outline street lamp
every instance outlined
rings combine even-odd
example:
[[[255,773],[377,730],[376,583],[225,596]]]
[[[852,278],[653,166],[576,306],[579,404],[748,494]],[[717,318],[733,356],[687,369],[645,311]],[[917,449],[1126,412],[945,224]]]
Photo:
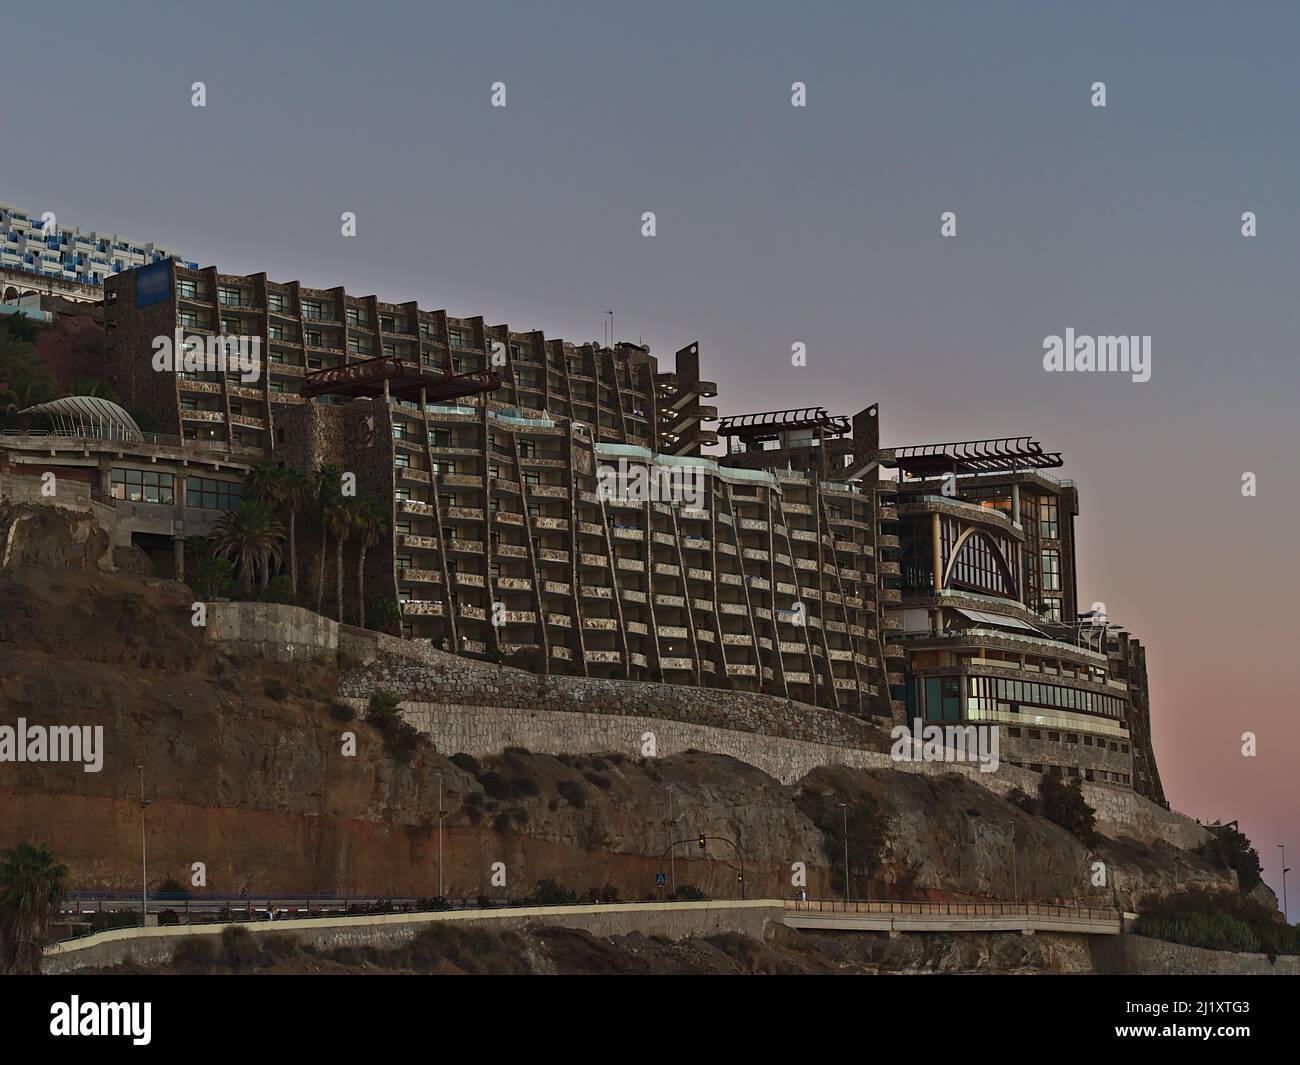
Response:
[[[147,924],[147,859],[145,825],[145,809],[151,804],[153,800],[146,800],[144,792],[144,768],[142,764],[135,764],[140,773],[140,800],[139,804],[141,812],[141,847],[142,869],[142,928]]]
[[[843,812],[844,854],[845,876],[845,897],[846,903],[851,901],[851,886],[848,841],[847,816],[847,803],[842,802],[838,804]]]
[[[1015,821],[1010,822],[1011,834],[1011,851],[1013,875],[1013,899],[1017,906],[1019,901],[1018,890],[1018,875],[1016,861],[1015,831],[1016,827]]]
[[[445,898],[443,862],[443,820],[444,816],[443,803],[443,774],[438,771],[437,775],[439,782],[438,809],[438,896],[440,900]]]
[[[1284,918],[1289,925],[1289,916],[1287,902],[1286,875],[1288,871],[1285,860],[1285,848],[1283,844],[1277,844],[1281,851],[1282,869],[1282,881]]]

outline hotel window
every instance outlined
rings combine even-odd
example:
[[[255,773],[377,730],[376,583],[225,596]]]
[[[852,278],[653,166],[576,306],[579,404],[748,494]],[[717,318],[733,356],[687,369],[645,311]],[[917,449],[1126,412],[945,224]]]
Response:
[[[452,446],[451,431],[444,429],[435,429],[431,429],[431,437],[430,442],[432,447],[448,447]]]
[[[172,474],[155,471],[144,471],[114,467],[111,472],[111,488],[113,498],[126,501],[170,504],[174,503],[174,479]]]
[[[182,310],[179,314],[179,318],[181,325],[187,328],[197,328],[199,324],[197,313],[191,310]]]
[[[318,331],[307,331],[307,341],[310,346],[316,347],[320,347],[322,343],[322,334]]]
[[[284,312],[287,308],[287,298],[284,294],[276,293],[268,293],[268,306],[269,310],[277,312]]]
[[[395,568],[400,571],[412,568],[412,556],[400,555],[395,556]]]
[[[197,285],[194,280],[178,278],[176,284],[178,297],[185,298],[196,298],[197,294]]]
[[[1054,599],[1044,599],[1039,613],[1045,620],[1053,622],[1060,622],[1062,617],[1060,600]]]
[[[346,314],[347,323],[351,326],[360,326],[361,320],[360,309],[355,307],[347,307]]]
[[[396,328],[395,319],[390,316],[384,316],[380,318],[381,325],[381,329],[386,332],[397,332]]]
[[[395,529],[398,534],[405,535],[411,535],[411,525],[409,521],[399,521],[395,523]]]
[[[464,346],[464,341],[462,331],[452,328],[449,332],[449,341],[451,346],[456,347]]]
[[[1047,591],[1060,591],[1060,553],[1054,550],[1043,550],[1042,555],[1042,590]]]
[[[302,317],[310,319],[319,320],[324,317],[321,303],[313,300],[302,300]]]
[[[239,483],[222,481],[201,477],[186,477],[186,506],[203,509],[232,510],[239,506],[242,495],[242,487]]]
[[[1057,498],[1051,496],[1040,497],[1039,515],[1040,519],[1040,538],[1052,540],[1059,539],[1058,506]]]
[[[397,453],[394,457],[394,463],[395,467],[401,469],[408,468],[410,465],[410,460],[409,456],[403,453]]]
[[[240,288],[228,286],[219,286],[218,291],[218,297],[221,304],[232,306],[241,306],[244,302],[244,297]]]

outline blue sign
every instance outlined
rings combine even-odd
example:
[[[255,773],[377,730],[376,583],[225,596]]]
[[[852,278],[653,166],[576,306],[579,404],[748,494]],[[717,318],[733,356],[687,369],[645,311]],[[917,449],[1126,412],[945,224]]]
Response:
[[[135,270],[136,286],[136,308],[143,308],[170,299],[172,292],[172,266],[170,260],[163,260]]]
[[[655,881],[656,887],[661,887],[665,886],[667,882],[667,878],[666,874],[662,872],[656,873]]]

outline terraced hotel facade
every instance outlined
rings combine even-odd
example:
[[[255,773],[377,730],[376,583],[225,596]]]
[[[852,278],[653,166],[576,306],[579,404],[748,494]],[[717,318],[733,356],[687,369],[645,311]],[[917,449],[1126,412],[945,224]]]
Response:
[[[168,263],[163,295],[139,296],[136,270],[107,279],[105,306],[110,366],[122,401],[151,411],[161,432],[198,442],[225,441],[271,461],[314,468],[326,462],[357,475],[357,494],[391,502],[389,533],[366,555],[366,598],[399,603],[403,634],[459,653],[493,658],[537,672],[693,685],[768,694],[882,720],[965,721],[999,727],[1004,758],[1046,773],[1126,784],[1162,800],[1149,742],[1144,656],[1132,638],[1077,614],[1073,528],[1078,492],[1046,472],[1061,462],[1030,439],[883,448],[876,406],[846,418],[815,408],[718,419],[696,343],[681,349],[668,373],[643,346],[570,343],[406,304]],[[151,366],[152,341],[179,328],[188,334],[253,336],[260,340],[265,372],[253,386],[233,372],[159,372]],[[687,473],[699,489],[691,498],[629,497],[605,490],[611,469],[646,474],[645,483],[669,483]],[[345,621],[356,612],[355,589],[346,588]]]

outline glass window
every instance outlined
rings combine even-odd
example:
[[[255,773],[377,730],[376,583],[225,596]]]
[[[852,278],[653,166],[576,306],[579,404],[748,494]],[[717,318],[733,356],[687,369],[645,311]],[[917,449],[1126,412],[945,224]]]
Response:
[[[220,481],[203,477],[186,477],[186,506],[203,509],[232,510],[239,506],[242,495],[242,486],[237,482]]]

